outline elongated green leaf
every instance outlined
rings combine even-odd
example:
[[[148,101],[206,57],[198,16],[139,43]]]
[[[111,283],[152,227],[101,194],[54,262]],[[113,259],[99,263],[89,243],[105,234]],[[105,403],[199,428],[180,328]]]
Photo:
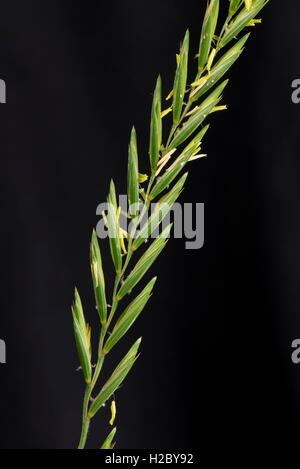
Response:
[[[203,105],[204,108],[216,101],[221,95],[227,85],[229,81],[228,79],[226,80],[225,80],[212,91],[209,95],[201,104],[199,108],[200,110]]]
[[[229,14],[232,15],[236,13],[240,6],[242,2],[242,0],[231,0],[230,3],[229,10]]]
[[[111,179],[110,184],[110,188],[109,193],[110,199],[115,209],[116,211],[118,206],[117,202],[116,193],[114,182],[113,179]]]
[[[228,80],[226,80],[220,85],[204,100],[196,111],[192,115],[184,124],[179,130],[172,141],[169,148],[176,148],[192,135],[201,124],[217,103],[222,92],[228,83]]]
[[[124,283],[120,289],[118,293],[117,299],[120,300],[129,292],[130,292],[143,277],[149,269],[161,252],[165,245],[167,241],[165,241],[162,245],[149,255],[145,261],[138,266],[136,266],[126,279]]]
[[[159,199],[155,205],[154,209],[153,214],[157,214],[161,211],[164,217],[163,206],[166,204],[169,209],[170,210],[177,199],[181,193],[183,189],[184,184],[188,175],[188,171],[184,173],[174,185],[170,191],[165,194]],[[162,217],[161,220],[163,219]]]
[[[195,132],[205,119],[211,111],[219,101],[219,98],[214,101],[206,106],[201,105],[201,106],[184,124],[179,130],[172,141],[169,148],[177,148],[181,144]]]
[[[128,164],[128,179],[127,184],[128,188],[129,210],[130,215],[134,217],[138,214],[139,208],[138,209],[139,197],[138,169],[138,158],[137,145],[136,132],[134,126],[132,129],[129,147]]]
[[[170,223],[162,232],[153,242],[136,264],[134,268],[125,280],[118,293],[117,294],[117,299],[120,300],[129,292],[130,292],[135,285],[141,280],[151,266],[159,255],[167,242],[167,238],[169,234],[172,225]]]
[[[84,331],[86,330],[86,324],[84,316],[82,304],[80,296],[78,291],[76,287],[75,289],[74,296],[74,303],[73,310],[76,318],[81,329]]]
[[[174,165],[170,170],[165,172],[165,173],[156,184],[152,190],[148,199],[152,200],[170,185],[182,170],[197,147],[199,143],[194,143],[194,145],[190,145],[189,148],[186,148],[173,164]],[[177,164],[175,164],[176,162],[177,160]]]
[[[159,151],[161,146],[162,140],[162,83],[160,75],[159,74],[157,81],[155,92],[157,104],[156,105],[156,112],[158,128],[158,141]]]
[[[112,257],[116,272],[118,275],[121,271],[122,266],[121,251],[119,235],[119,229],[117,217],[117,213],[116,208],[110,196],[108,198],[108,231],[110,247]]]
[[[183,151],[183,153],[189,149],[190,147],[191,146],[195,144],[200,144],[200,143],[205,135],[210,126],[210,124],[208,124],[202,128],[193,138],[192,140]]]
[[[215,30],[217,22],[219,10],[219,0],[211,0],[207,8],[203,23],[200,40],[199,49],[198,72],[201,73],[205,67],[207,61],[211,46],[212,40]]]
[[[72,307],[73,322],[75,337],[76,344],[79,358],[84,377],[87,384],[91,383],[91,379],[92,371],[90,357],[90,339],[87,335],[87,327],[84,320],[83,328],[77,318],[76,310],[76,306]]]
[[[187,75],[188,60],[189,46],[189,32],[187,29],[183,43],[180,54],[180,60],[176,71],[174,85],[173,108],[173,122],[176,126],[178,124],[180,119],[184,97],[186,89]]]
[[[152,291],[157,279],[157,277],[152,278],[145,287],[137,297],[127,306],[125,310],[118,319],[116,323],[115,328],[117,328],[122,324],[125,319],[132,315],[132,314],[136,309],[140,307],[141,303],[146,302],[147,302],[150,297],[152,293]]]
[[[112,442],[116,432],[117,428],[115,427],[114,427],[106,438],[100,449],[112,449]]]
[[[96,232],[97,231],[93,230],[91,243],[90,248],[90,259],[94,290],[97,308],[100,318],[101,323],[103,326],[106,322],[107,316],[107,305],[105,291],[105,284],[100,249]]]
[[[111,376],[108,380],[104,385],[95,399],[92,403],[88,413],[88,417],[92,418],[101,407],[111,396],[117,389],[123,381],[129,372],[135,361],[137,357],[137,353],[141,340],[142,339],[138,339],[134,344],[126,355],[121,361],[114,371]]]
[[[92,418],[101,407],[112,395],[117,389],[123,381],[127,375],[133,365],[135,361],[135,358],[131,358],[126,364],[121,367],[115,375],[109,379],[93,402],[90,409],[88,413],[89,418]]]
[[[151,280],[143,290],[129,305],[122,314],[116,323],[116,324],[103,349],[103,353],[107,354],[121,338],[125,335],[128,330],[133,324],[140,314],[148,301],[152,291],[154,285],[156,281],[156,277]]]
[[[136,358],[139,347],[142,340],[141,336],[139,339],[137,339],[130,349],[118,365],[114,371],[112,375],[113,376],[115,376],[119,371],[124,366],[133,358]]]
[[[162,134],[161,106],[161,77],[159,76],[156,83],[156,87],[154,93],[152,105],[151,119],[150,130],[150,145],[149,150],[151,169],[153,174],[155,174],[159,157],[159,152],[161,144]]]
[[[268,2],[265,0],[254,0],[252,6],[250,10],[244,7],[236,17],[229,25],[220,43],[221,48],[226,45],[244,29],[247,25],[262,9]]]
[[[158,226],[166,215],[170,210],[172,206],[180,194],[188,173],[185,173],[174,186],[166,196],[161,203],[157,203],[155,210],[148,219],[143,226],[134,241],[132,247],[133,251],[137,250],[145,240],[147,240]]]
[[[209,76],[206,83],[199,90],[193,97],[192,100],[195,101],[200,97],[205,94],[208,90],[216,84],[235,62],[239,57],[243,50],[243,47],[247,40],[250,34],[249,33],[244,36],[228,51],[224,54],[211,70]]]

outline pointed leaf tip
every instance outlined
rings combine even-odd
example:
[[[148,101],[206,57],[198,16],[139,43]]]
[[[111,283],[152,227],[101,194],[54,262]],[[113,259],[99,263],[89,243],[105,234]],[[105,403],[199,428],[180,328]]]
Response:
[[[137,142],[136,131],[134,125],[132,128],[130,139],[128,155],[128,165],[127,184],[129,204],[129,212],[132,217],[136,217],[139,211],[139,180],[138,161]]]

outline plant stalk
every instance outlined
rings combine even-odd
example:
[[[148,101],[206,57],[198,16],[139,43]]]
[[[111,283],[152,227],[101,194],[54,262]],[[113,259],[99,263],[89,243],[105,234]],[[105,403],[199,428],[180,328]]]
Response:
[[[83,410],[82,427],[80,441],[78,447],[78,449],[84,449],[86,443],[88,431],[90,423],[90,419],[89,419],[87,414],[88,410],[88,405],[90,397],[91,391],[91,384],[90,384],[86,386],[86,388],[84,397]]]

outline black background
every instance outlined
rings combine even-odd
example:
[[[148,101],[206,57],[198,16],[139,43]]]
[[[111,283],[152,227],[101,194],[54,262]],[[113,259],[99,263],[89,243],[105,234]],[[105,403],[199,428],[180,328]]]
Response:
[[[291,82],[300,76],[300,65],[297,50],[300,38],[298,24],[299,2],[273,2],[263,11],[263,24],[255,28],[245,51],[230,73],[230,83],[224,95],[229,111],[211,116],[212,125],[203,145],[210,158],[194,163],[182,200],[189,202],[205,202],[205,247],[198,251],[184,250],[184,240],[172,240],[151,271],[160,274],[155,293],[140,319],[113,355],[105,376],[137,337],[143,335],[142,354],[117,396],[118,448],[234,448],[241,445],[293,444],[300,437],[300,367],[291,362],[291,341],[300,336],[300,176],[299,141],[300,108],[291,101]],[[187,26],[191,31],[191,52],[196,55],[205,1],[127,1],[93,2],[61,1],[13,1],[1,3],[0,50],[0,77],[7,82],[7,104],[1,106],[1,299],[0,336],[7,344],[7,365],[0,365],[0,448],[75,448],[79,438],[82,400],[84,388],[75,349],[70,310],[74,284],[78,286],[93,332],[93,342],[96,347],[97,319],[93,303],[88,253],[91,228],[97,224],[96,206],[105,200],[111,175],[120,194],[126,191],[127,146],[132,123],[137,128],[141,170],[146,172],[151,100],[157,73],[162,75],[164,96],[172,89],[176,53]],[[109,430],[109,411],[106,407],[93,422],[87,447],[98,448]],[[111,278],[111,263],[107,248],[102,248],[107,278]]]

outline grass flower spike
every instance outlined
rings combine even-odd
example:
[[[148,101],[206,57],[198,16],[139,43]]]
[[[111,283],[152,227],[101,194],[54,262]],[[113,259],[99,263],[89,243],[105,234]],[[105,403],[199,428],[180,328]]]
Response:
[[[92,233],[90,248],[90,266],[96,307],[99,318],[99,337],[97,353],[91,351],[91,330],[86,321],[80,296],[76,288],[72,311],[74,331],[79,360],[86,386],[83,405],[82,429],[78,449],[85,448],[91,420],[101,414],[102,406],[110,402],[111,418],[108,424],[113,425],[117,419],[116,400],[118,389],[132,369],[139,356],[141,338],[136,340],[125,356],[119,358],[119,363],[106,381],[100,380],[102,368],[112,353],[117,353],[118,346],[129,329],[133,329],[141,314],[151,309],[151,297],[158,278],[146,279],[148,273],[168,242],[171,225],[166,226],[154,240],[150,239],[162,222],[182,192],[188,175],[186,168],[196,170],[194,161],[206,156],[202,149],[205,135],[209,128],[207,121],[216,112],[228,109],[221,99],[229,81],[225,76],[241,55],[249,38],[249,32],[244,32],[247,28],[260,23],[256,17],[269,0],[230,0],[228,15],[220,29],[219,0],[209,0],[201,29],[195,76],[189,76],[189,58],[190,34],[187,30],[177,58],[173,90],[164,97],[161,76],[157,78],[153,96],[150,124],[149,149],[149,174],[139,173],[138,141],[135,128],[131,131],[128,152],[127,186],[129,205],[128,214],[121,210],[117,203],[117,191],[111,179],[107,201],[107,210],[102,213],[108,231],[111,260],[114,272],[114,280],[104,273],[101,254],[107,247],[99,243],[95,229]],[[100,449],[113,449],[116,432],[116,427],[109,431]],[[128,232],[120,227],[120,215],[129,218],[130,226]],[[131,292],[130,303],[124,308],[123,299]],[[149,206],[152,201],[156,201],[155,210],[148,215]],[[162,99],[168,101],[169,107],[162,111]],[[108,290],[112,290],[112,297],[108,300],[111,306],[107,304]],[[93,329],[93,337],[98,332]]]

